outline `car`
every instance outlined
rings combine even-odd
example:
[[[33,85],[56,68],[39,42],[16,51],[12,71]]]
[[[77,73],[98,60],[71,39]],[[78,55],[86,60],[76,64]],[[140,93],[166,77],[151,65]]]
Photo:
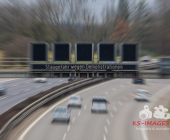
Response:
[[[151,57],[149,56],[143,56],[141,60],[141,62],[150,62],[151,61]]]
[[[69,78],[68,81],[72,81],[77,79],[76,78]]]
[[[139,89],[137,90],[136,90],[134,99],[138,101],[149,101],[151,94],[146,90]]]
[[[47,79],[45,78],[36,78],[35,77],[34,82],[39,83],[46,83],[47,81]]]
[[[6,89],[5,84],[1,82],[0,85],[0,95],[4,95],[6,93]]]
[[[138,84],[146,84],[144,79],[140,78],[133,78],[132,81],[132,83],[136,84],[140,83]]]
[[[67,107],[63,106],[58,106],[60,107],[56,107],[52,114],[52,122],[51,123],[57,122],[62,121],[60,122],[65,122],[69,123],[70,121],[70,115],[71,109],[70,111]]]
[[[82,98],[78,95],[74,95],[76,96],[70,96],[68,100],[67,105],[68,108],[74,106],[81,108],[82,106]]]
[[[108,113],[107,107],[107,103],[109,103],[109,101],[104,97],[96,96],[92,98],[92,104],[91,109],[91,113],[98,112],[103,112]]]

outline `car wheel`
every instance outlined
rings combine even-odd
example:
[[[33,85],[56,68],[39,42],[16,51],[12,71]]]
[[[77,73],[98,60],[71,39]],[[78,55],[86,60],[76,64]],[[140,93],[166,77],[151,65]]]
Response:
[[[91,113],[93,113],[95,112],[91,110]]]
[[[70,118],[67,122],[67,125],[70,121]]]
[[[83,107],[81,106],[80,104],[79,108]]]
[[[52,125],[54,122],[54,120],[52,120],[51,123]]]

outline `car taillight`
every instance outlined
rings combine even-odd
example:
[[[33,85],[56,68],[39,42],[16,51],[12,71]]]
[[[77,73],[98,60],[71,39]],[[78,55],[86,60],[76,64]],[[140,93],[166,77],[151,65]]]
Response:
[[[93,100],[92,102],[92,107],[93,105]]]
[[[68,103],[70,100],[71,99],[68,99]]]
[[[79,98],[78,103],[80,103],[80,99]]]
[[[107,102],[105,102],[106,107],[107,106]]]
[[[135,93],[135,95],[140,96],[139,94]]]

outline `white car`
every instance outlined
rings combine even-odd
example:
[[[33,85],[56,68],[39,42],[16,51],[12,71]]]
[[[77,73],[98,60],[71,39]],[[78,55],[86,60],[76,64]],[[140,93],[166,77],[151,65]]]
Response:
[[[43,83],[47,82],[47,79],[45,78],[36,78],[35,77],[34,82]]]
[[[138,89],[137,91],[136,89],[135,96],[135,100],[138,100],[136,101],[140,100],[143,101],[141,100],[150,101],[150,97],[151,95],[148,91],[140,89]]]

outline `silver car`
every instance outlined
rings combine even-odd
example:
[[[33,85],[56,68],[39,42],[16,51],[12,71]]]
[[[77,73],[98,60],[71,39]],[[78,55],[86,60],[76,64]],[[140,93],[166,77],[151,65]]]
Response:
[[[53,123],[59,121],[65,122],[69,123],[70,121],[70,111],[71,113],[70,109],[69,111],[67,107],[56,107],[52,114],[52,122],[50,123]]]
[[[36,83],[46,83],[47,81],[47,79],[45,78],[35,78],[34,81]]]
[[[140,89],[136,90],[134,98],[135,100],[140,101],[138,100],[145,101],[150,101],[150,97],[151,95],[148,91]]]
[[[0,95],[4,95],[6,92],[6,88],[4,84],[2,83],[0,83]]]
[[[107,107],[107,103],[109,103],[105,97],[101,97],[97,96],[98,97],[93,97],[92,102],[91,112],[93,113],[96,112],[103,112],[107,113],[108,112]]]
[[[68,100],[67,106],[68,108],[72,106],[78,107],[81,108],[82,104],[82,98],[80,96],[76,95],[77,96],[70,96]]]

